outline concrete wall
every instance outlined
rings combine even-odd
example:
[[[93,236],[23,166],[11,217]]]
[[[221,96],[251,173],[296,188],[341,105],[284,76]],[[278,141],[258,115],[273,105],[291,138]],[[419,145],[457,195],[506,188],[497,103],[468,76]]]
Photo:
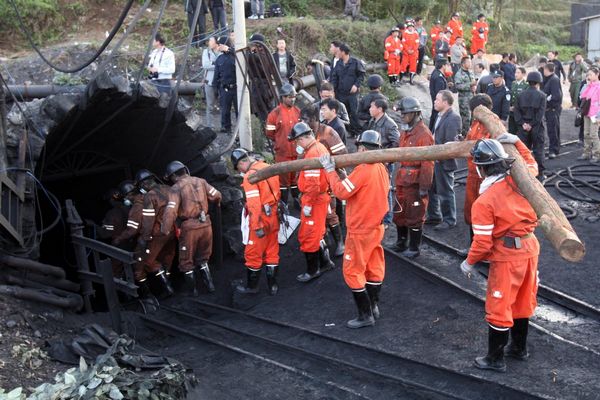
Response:
[[[585,21],[581,21],[581,18],[600,14],[600,0],[596,0],[594,1],[590,1],[586,4],[576,3],[571,5],[571,27],[570,44],[584,46],[586,38],[586,25]]]
[[[588,29],[587,34],[587,48],[586,46],[587,54],[587,58],[592,60],[596,57],[600,57],[600,17],[587,21],[588,23],[586,24]]]

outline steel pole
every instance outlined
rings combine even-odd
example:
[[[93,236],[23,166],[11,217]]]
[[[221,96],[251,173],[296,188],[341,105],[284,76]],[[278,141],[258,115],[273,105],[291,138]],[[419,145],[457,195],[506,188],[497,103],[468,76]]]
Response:
[[[240,146],[248,150],[253,150],[252,138],[252,134],[250,114],[250,101],[248,88],[246,86],[244,77],[247,73],[247,69],[245,59],[241,53],[236,52],[237,61],[236,66],[237,99],[238,109],[239,131]],[[246,47],[246,32],[244,0],[233,0],[234,27],[235,31],[235,49],[242,49]]]

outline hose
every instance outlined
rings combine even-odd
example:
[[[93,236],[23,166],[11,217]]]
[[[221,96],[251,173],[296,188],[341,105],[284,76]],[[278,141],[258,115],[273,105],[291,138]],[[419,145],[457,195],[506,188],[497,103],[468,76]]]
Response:
[[[71,69],[57,66],[50,61],[41,53],[40,49],[36,46],[30,33],[26,28],[17,6],[14,0],[8,0],[14,10],[17,17],[20,28],[27,38],[31,46],[43,61],[54,70],[65,73],[75,73],[81,71],[97,59],[105,50],[121,27],[135,0],[129,0],[123,9],[116,24],[113,27],[109,35],[91,58],[79,66]]]

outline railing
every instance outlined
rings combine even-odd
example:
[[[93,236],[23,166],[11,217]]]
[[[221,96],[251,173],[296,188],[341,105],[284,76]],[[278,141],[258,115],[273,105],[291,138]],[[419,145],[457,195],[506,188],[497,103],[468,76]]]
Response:
[[[92,312],[91,297],[95,294],[93,283],[99,284],[104,287],[104,291],[113,329],[118,333],[122,333],[121,306],[118,295],[118,291],[134,298],[138,296],[133,273],[133,264],[136,263],[134,253],[123,250],[110,245],[84,236],[83,232],[84,224],[71,199],[66,199],[67,222],[70,226],[71,238],[75,251],[75,255],[84,303],[85,312]],[[112,260],[120,261],[124,265],[125,279],[121,279],[113,276]],[[101,255],[107,256],[101,259]]]

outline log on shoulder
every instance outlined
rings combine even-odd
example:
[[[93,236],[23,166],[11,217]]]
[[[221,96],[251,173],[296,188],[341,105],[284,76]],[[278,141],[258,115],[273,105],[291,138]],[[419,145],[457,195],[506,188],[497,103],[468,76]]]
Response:
[[[559,206],[539,181],[530,174],[527,167],[514,145],[504,144],[505,149],[510,156],[516,159],[511,169],[511,175],[519,189],[527,199],[539,218],[539,225],[546,238],[550,241],[561,257],[568,261],[577,262],[582,260],[585,254],[585,247],[583,243],[578,237],[570,223]],[[479,106],[474,110],[473,117],[483,123],[494,139],[505,132],[506,128],[493,112],[483,106]]]

